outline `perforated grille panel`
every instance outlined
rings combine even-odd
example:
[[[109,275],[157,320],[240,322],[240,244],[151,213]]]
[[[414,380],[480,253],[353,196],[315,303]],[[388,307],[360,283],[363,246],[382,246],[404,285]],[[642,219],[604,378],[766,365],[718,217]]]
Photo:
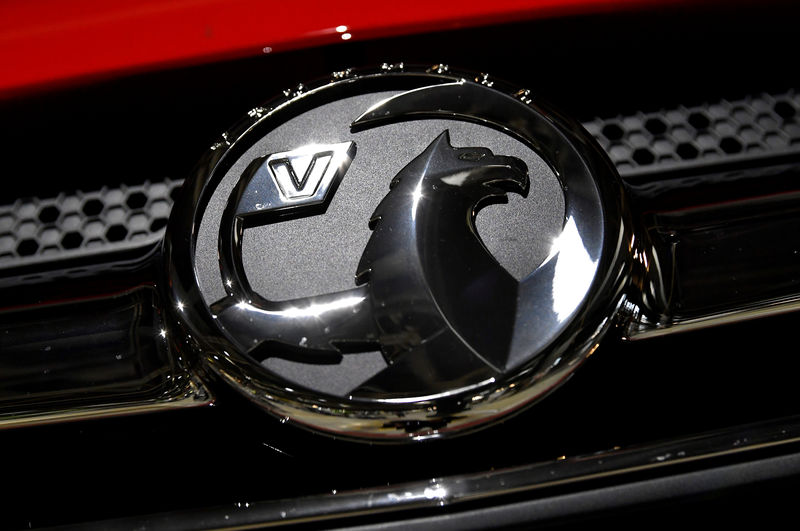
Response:
[[[174,195],[182,181],[167,179],[160,182],[148,182],[134,186],[123,185],[117,188],[104,188],[98,191],[65,193],[53,198],[21,198],[11,204],[0,207],[0,266],[15,266],[57,258],[62,259],[100,252],[121,250],[157,241],[163,233],[173,202]]]
[[[681,106],[647,113],[641,112],[628,116],[618,116],[606,119],[597,118],[584,124],[607,152],[622,176],[663,171],[672,168],[746,158],[769,154],[800,151],[800,125],[797,121],[800,96],[794,91],[774,95],[764,93],[733,101],[723,100],[692,107]]]
[[[591,120],[583,124],[607,152],[623,177],[662,172],[667,170],[757,157],[800,152],[800,94],[793,90],[784,93],[772,94],[763,93],[738,100],[720,100],[697,106],[685,106]],[[0,269],[134,248],[157,242],[161,238],[176,193],[183,181],[166,179],[132,186],[109,187],[94,191],[67,193],[48,198],[22,198],[0,207]]]

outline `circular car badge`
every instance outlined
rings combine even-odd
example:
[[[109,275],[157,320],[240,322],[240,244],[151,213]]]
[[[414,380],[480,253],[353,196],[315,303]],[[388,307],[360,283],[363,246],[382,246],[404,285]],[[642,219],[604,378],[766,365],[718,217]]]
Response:
[[[251,113],[209,151],[173,212],[165,243],[174,326],[208,368],[243,394],[281,418],[333,434],[358,439],[408,440],[441,436],[479,427],[527,405],[562,382],[593,350],[612,323],[630,276],[630,226],[621,213],[621,188],[614,168],[584,129],[523,90],[517,90],[487,76],[454,72],[440,65],[426,71],[386,65],[378,71],[345,71],[310,86],[301,86]]]

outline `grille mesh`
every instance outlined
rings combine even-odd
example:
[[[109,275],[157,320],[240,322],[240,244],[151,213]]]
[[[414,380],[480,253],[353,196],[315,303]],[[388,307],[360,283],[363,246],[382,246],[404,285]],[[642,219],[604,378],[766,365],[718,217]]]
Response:
[[[166,179],[159,182],[148,182],[133,186],[126,185],[87,192],[63,193],[53,198],[21,198],[11,204],[0,207],[0,266],[16,266],[48,260],[54,257],[64,259],[89,254],[127,249],[156,241],[162,236],[173,202],[174,194],[181,184],[179,180]]]
[[[800,150],[800,126],[797,122],[800,96],[793,91],[776,94],[764,93],[734,101],[724,100],[691,107],[680,106],[649,113],[640,112],[629,116],[618,116],[606,119],[597,118],[584,124],[607,152],[622,176],[664,171],[672,168],[767,155],[776,155]]]
[[[763,93],[736,100],[722,100],[690,107],[685,106],[591,120],[583,124],[607,152],[623,177],[632,177],[680,168],[754,157],[800,152],[800,94],[792,91],[774,94]],[[182,182],[173,178],[136,185],[125,185],[84,192],[65,193],[49,198],[21,198],[10,204],[0,206],[0,269],[135,248],[156,242],[161,238],[175,195]]]

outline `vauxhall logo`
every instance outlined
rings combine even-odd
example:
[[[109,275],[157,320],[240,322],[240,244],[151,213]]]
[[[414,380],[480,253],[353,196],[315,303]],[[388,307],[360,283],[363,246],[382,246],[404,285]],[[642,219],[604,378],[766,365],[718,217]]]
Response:
[[[330,201],[331,192],[347,168],[356,148],[353,142],[306,146],[289,152],[273,154],[254,163],[245,175],[230,197],[229,218],[223,220],[220,232],[221,265],[228,295],[211,305],[212,312],[239,348],[260,361],[270,357],[281,357],[309,364],[340,365],[344,354],[381,350],[389,367],[362,384],[381,393],[401,392],[409,387],[431,392],[447,391],[465,373],[485,381],[504,371],[508,366],[518,282],[489,254],[473,227],[477,206],[489,200],[505,201],[507,191],[526,196],[529,182],[526,163],[515,157],[496,155],[484,147],[459,148],[451,146],[449,130],[445,130],[390,180],[387,193],[369,218],[363,221],[373,230],[354,274],[355,287],[347,290],[282,301],[262,299],[249,288],[238,250],[244,228],[310,213]],[[263,181],[266,167],[283,200],[264,207],[253,196],[265,197],[272,185]]]
[[[337,144],[321,145],[311,145],[290,151],[273,154],[267,157],[264,166],[268,167],[270,174],[284,201],[298,200],[313,197],[318,191],[325,195],[327,188],[333,180],[335,175],[342,167],[349,158],[348,153],[353,146],[354,142],[345,142]]]
[[[383,71],[324,84],[276,106],[269,118],[251,116],[241,124],[230,166],[215,151],[193,185],[193,216],[174,217],[166,248],[177,281],[169,284],[176,308],[201,296],[208,312],[184,325],[197,335],[208,368],[274,414],[316,429],[353,438],[407,439],[432,437],[490,422],[533,401],[561,383],[595,348],[614,320],[609,308],[620,308],[623,285],[629,278],[625,230],[618,212],[618,177],[590,136],[539,101],[535,106],[510,95],[523,93],[514,87],[472,82],[476,75]],[[496,205],[485,224],[489,238],[519,229],[546,242],[560,228],[546,260],[539,265],[515,238],[507,239],[511,257],[531,267],[525,276],[513,275],[483,241],[476,222],[480,209]],[[536,210],[550,195],[529,199],[529,161],[535,162],[537,190],[563,194],[563,208]],[[324,145],[311,142],[324,133],[314,126],[322,118],[329,121]],[[331,201],[347,172],[339,203]],[[290,128],[290,119],[305,117]]]

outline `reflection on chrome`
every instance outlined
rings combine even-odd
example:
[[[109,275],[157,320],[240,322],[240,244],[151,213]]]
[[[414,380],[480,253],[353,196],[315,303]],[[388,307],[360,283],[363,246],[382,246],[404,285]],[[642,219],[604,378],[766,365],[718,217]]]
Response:
[[[441,485],[435,484],[431,487],[426,487],[423,492],[425,498],[430,499],[434,499],[443,500],[447,495],[447,489]]]
[[[589,288],[594,276],[597,266],[597,261],[590,258],[576,226],[574,219],[570,217],[567,221],[561,234],[554,240],[550,255],[545,263],[555,256],[556,260],[553,282],[553,307],[560,323],[569,317],[582,301]]]
[[[256,159],[246,171],[241,183],[244,200],[239,202],[235,215],[244,217],[265,214],[291,206],[316,205],[323,204],[331,188],[335,188],[349,167],[355,153],[355,142],[348,141],[334,144],[317,144],[311,143],[289,151],[273,153],[263,158]],[[235,275],[227,278],[235,279]]]
[[[293,318],[322,317],[325,313],[337,310],[352,308],[355,313],[359,304],[365,301],[366,297],[360,296],[351,296],[349,297],[344,297],[325,303],[314,303],[304,308],[290,307],[274,311],[266,310],[253,306],[249,301],[241,301],[235,305],[238,309],[251,311],[266,315],[273,315],[282,317]]]
[[[435,483],[432,485],[423,489],[422,492],[409,490],[402,492],[388,494],[389,498],[396,502],[405,502],[403,503],[426,500],[437,501],[441,504],[443,504],[447,496],[448,492],[446,488],[439,484]]]
[[[421,178],[412,194],[413,199],[412,208],[412,220],[416,221],[416,216],[419,202],[423,196],[422,191],[422,185],[423,183]]]

